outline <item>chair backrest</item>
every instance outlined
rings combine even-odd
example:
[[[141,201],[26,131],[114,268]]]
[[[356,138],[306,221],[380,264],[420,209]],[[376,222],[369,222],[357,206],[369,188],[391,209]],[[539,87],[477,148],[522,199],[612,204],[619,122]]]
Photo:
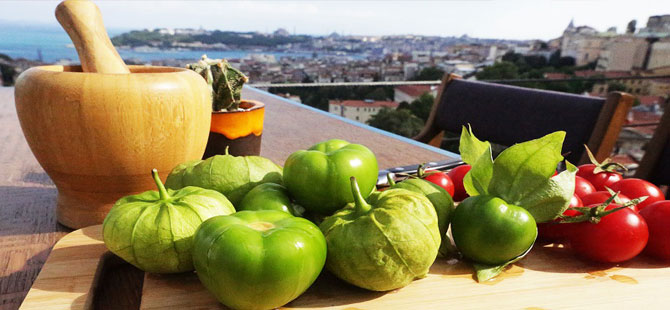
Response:
[[[463,80],[454,75],[447,75],[443,80],[431,114],[423,130],[415,139],[427,143],[439,146],[442,131],[459,133],[463,125],[470,124],[476,137],[506,146],[540,137],[558,130],[567,131],[563,151],[568,160],[574,163],[586,162],[584,145],[587,144],[600,161],[610,155],[633,100],[632,96],[622,93],[610,93],[607,99],[482,82]]]
[[[667,107],[651,139],[647,145],[645,153],[640,163],[640,165],[635,172],[635,177],[644,179],[659,185],[670,185],[670,110]]]

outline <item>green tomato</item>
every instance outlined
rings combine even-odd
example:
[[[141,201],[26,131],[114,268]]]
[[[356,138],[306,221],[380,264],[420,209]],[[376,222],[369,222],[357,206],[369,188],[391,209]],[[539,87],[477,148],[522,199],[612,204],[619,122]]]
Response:
[[[323,221],[320,226],[325,235],[328,246],[328,258],[326,264],[328,270],[341,279],[359,287],[376,291],[387,291],[405,286],[415,279],[424,277],[437,256],[440,240],[437,215],[430,201],[423,195],[403,189],[391,189],[381,192],[375,192],[370,195],[367,202],[362,196],[353,176],[350,182],[356,198],[355,203],[348,205]]]
[[[316,279],[323,267],[326,259],[326,242],[320,230],[312,223],[305,219],[292,216],[285,212],[272,210],[242,211],[229,216],[214,217],[204,222],[198,229],[194,238],[193,260],[199,278],[205,287],[223,304],[234,309],[270,309],[282,306],[301,295]]]
[[[492,265],[502,264],[515,258],[527,251],[533,244],[537,236],[537,227],[534,218],[526,209],[510,204],[499,198],[486,195],[480,195],[467,198],[459,204],[454,213],[451,224],[452,233],[456,246],[464,256],[476,262]]]
[[[452,198],[446,190],[439,186],[423,179],[408,179],[398,183],[393,184],[393,180],[389,178],[392,185],[390,189],[397,188],[403,188],[426,196],[432,204],[438,216],[438,226],[440,231],[440,235],[443,243],[450,241],[447,235],[447,231],[449,226],[451,214],[454,209],[454,203]],[[446,255],[447,245],[441,246],[440,253]]]
[[[188,187],[175,191],[165,188],[158,177],[158,172],[154,169],[152,173],[159,191],[149,191],[136,195],[124,197],[117,201],[104,220],[102,228],[104,242],[109,250],[126,261],[144,271],[155,273],[175,273],[193,270],[192,254],[193,236],[199,225],[205,220],[214,216],[230,214],[236,212],[232,205],[224,195],[216,191],[193,187]]]
[[[286,212],[295,216],[300,216],[302,208],[292,203],[287,189],[281,185],[273,183],[264,183],[257,186],[247,193],[238,206],[237,210],[242,211],[247,210],[251,211],[264,210],[274,210]]]
[[[285,163],[284,172],[284,184],[298,203],[307,210],[318,214],[329,215],[341,208],[346,204],[354,201],[349,180],[353,175],[358,181],[364,197],[368,196],[375,188],[378,175],[378,167],[375,155],[367,147],[357,144],[351,144],[342,140],[333,139],[316,144],[307,150],[297,151],[289,156]]]

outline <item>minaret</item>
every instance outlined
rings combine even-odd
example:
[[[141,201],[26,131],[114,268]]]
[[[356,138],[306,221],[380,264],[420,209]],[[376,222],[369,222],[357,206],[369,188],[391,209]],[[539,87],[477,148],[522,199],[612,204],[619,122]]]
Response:
[[[571,20],[569,24],[566,29],[566,31],[569,31],[574,30],[575,26],[574,28],[574,18],[571,18]]]

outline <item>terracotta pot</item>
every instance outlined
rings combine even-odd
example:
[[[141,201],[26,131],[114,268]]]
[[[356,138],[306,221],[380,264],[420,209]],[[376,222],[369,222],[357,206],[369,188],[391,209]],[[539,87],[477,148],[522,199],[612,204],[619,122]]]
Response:
[[[225,154],[227,147],[229,154],[236,156],[260,155],[261,149],[261,140],[263,128],[264,114],[265,107],[263,103],[251,100],[242,100],[240,107],[245,110],[239,111],[228,111],[212,112],[212,118],[208,142],[203,158],[207,158],[216,155]]]
[[[201,158],[206,144],[211,118],[211,92],[201,76],[187,69],[162,67],[129,66],[131,74],[82,73],[80,66],[43,66],[29,69],[20,75],[15,85],[15,99],[18,116],[27,142],[38,161],[58,188],[57,214],[59,222],[71,228],[78,228],[101,223],[114,202],[124,196],[156,188],[149,171],[157,167],[164,179],[173,167],[182,162]]]

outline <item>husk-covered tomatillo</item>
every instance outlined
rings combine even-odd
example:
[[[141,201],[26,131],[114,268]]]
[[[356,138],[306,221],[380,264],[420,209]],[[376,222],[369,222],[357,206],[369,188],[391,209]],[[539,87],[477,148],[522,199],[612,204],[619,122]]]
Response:
[[[438,225],[443,242],[440,248],[440,254],[444,255],[448,255],[449,247],[451,242],[447,234],[452,213],[454,209],[454,203],[452,198],[446,190],[439,186],[423,179],[408,179],[398,183],[394,181],[390,174],[387,174],[387,178],[391,189],[396,188],[401,188],[424,195],[430,200],[438,216]]]
[[[208,218],[219,215],[226,215],[236,212],[231,203],[224,195],[216,191],[191,186],[176,190],[166,189],[158,176],[158,172],[154,169],[152,175],[158,187],[158,191],[147,191],[143,193],[124,197],[117,201],[108,214],[103,223],[103,238],[106,245],[109,250],[126,261],[144,271],[156,273],[175,273],[189,271],[194,269],[192,258],[193,237],[198,226]]]
[[[432,204],[424,195],[403,189],[391,189],[381,192],[373,192],[366,201],[362,196],[355,178],[351,177],[350,182],[355,201],[324,220],[319,227],[326,238],[328,249],[326,267],[339,278],[359,287],[376,291],[386,291],[406,286],[416,278],[424,277],[436,258],[441,241],[437,216]]]
[[[168,176],[166,183],[167,188],[178,189],[187,186],[196,186],[217,191],[225,195],[234,206],[238,205],[246,194],[257,185],[265,183],[282,184],[282,168],[275,164],[269,159],[259,156],[235,156],[227,154],[213,156],[203,160],[198,160],[184,163],[175,167]]]

